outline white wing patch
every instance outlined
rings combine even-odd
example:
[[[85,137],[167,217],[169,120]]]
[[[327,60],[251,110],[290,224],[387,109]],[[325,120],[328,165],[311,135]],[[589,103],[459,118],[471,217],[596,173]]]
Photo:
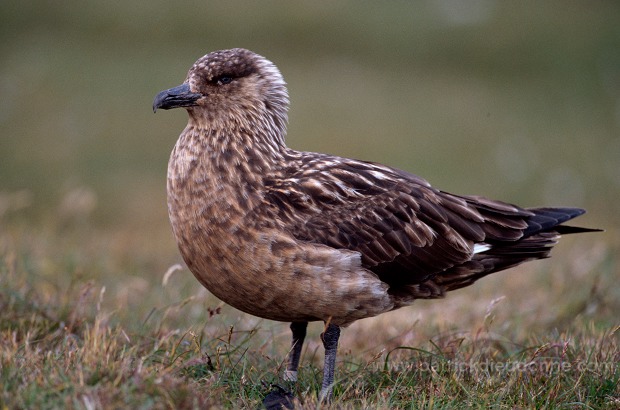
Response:
[[[492,248],[493,247],[489,244],[485,243],[476,243],[475,245],[474,243],[473,254],[476,254],[484,252]]]

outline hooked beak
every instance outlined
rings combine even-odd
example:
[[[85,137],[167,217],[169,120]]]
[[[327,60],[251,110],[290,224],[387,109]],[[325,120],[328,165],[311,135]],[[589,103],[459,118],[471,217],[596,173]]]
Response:
[[[191,92],[188,84],[185,83],[181,85],[161,92],[155,97],[153,104],[153,111],[155,112],[160,108],[166,110],[181,107],[188,107],[195,106],[198,99],[202,97],[202,94],[198,93],[193,93]]]

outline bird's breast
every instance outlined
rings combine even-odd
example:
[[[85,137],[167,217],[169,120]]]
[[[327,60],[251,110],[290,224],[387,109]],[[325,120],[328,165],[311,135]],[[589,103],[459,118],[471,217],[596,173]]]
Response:
[[[371,316],[392,308],[393,304],[387,292],[387,285],[381,282],[374,273],[362,268],[359,253],[296,240],[276,215],[268,211],[260,186],[250,177],[246,178],[234,163],[228,168],[206,158],[195,155],[191,150],[175,148],[171,157],[168,172],[168,210],[175,237],[184,260],[195,277],[212,293],[225,302],[247,313],[274,320],[291,321],[332,320],[343,325],[364,316]]]

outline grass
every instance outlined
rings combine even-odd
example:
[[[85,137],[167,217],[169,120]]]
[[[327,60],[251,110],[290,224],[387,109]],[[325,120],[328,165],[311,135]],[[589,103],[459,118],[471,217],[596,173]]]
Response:
[[[19,218],[20,209],[5,215],[0,240],[0,379],[2,408],[180,408],[257,408],[274,383],[288,387],[281,377],[289,342],[288,326],[249,317],[223,305],[198,286],[187,270],[177,268],[163,269],[167,254],[147,258],[140,256],[139,244],[147,239],[133,229],[103,230],[80,220],[62,224],[43,222],[47,229],[34,231]],[[566,408],[617,408],[620,404],[620,323],[615,312],[620,310],[620,290],[617,284],[617,249],[595,236],[592,243],[569,237],[559,247],[556,258],[497,275],[441,300],[423,301],[410,308],[354,324],[342,333],[334,407],[341,408]],[[322,351],[318,339],[321,325],[312,325],[302,360],[299,385],[294,386],[299,408],[315,408],[322,375]]]

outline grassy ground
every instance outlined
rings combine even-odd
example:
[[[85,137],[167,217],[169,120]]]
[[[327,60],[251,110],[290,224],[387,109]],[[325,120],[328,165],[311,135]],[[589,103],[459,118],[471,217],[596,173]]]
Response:
[[[574,0],[506,2],[470,1],[466,9],[451,1],[388,2],[318,2],[293,4],[280,0],[251,3],[231,0],[170,2],[162,0],[103,3],[92,0],[47,3],[1,1],[0,5],[0,408],[255,408],[281,375],[290,337],[288,326],[246,316],[212,298],[182,265],[168,226],[165,204],[165,166],[169,152],[186,119],[182,112],[151,114],[151,101],[158,91],[179,84],[194,60],[212,49],[242,46],[264,54],[280,67],[289,85],[292,103],[288,141],[292,147],[379,161],[425,176],[438,188],[461,194],[481,194],[529,206],[581,206],[589,210],[579,223],[606,229],[604,233],[563,238],[552,258],[495,275],[439,301],[421,301],[412,307],[354,324],[342,334],[334,404],[343,408],[619,408],[620,215],[617,210],[620,199],[620,8],[616,2]],[[302,406],[315,407],[322,369],[321,325],[310,325],[296,392]]]
[[[287,325],[254,319],[218,302],[200,287],[186,270],[164,265],[175,248],[163,231],[161,238],[131,229],[106,231],[78,220],[57,224],[42,222],[46,228],[34,231],[11,211],[0,234],[0,375],[1,385],[0,400],[5,408],[257,408],[273,383],[287,386],[281,377],[290,338]],[[616,312],[620,311],[620,288],[617,283],[618,248],[608,233],[588,238],[565,238],[552,260],[537,262],[487,279],[470,288],[455,292],[445,300],[423,301],[410,308],[356,323],[344,331],[341,339],[335,404],[343,408],[444,408],[465,406],[483,408],[617,408],[620,404],[620,330]],[[319,342],[320,324],[311,326],[301,365],[299,386],[294,387],[301,405],[314,409],[321,378],[322,349]],[[161,242],[161,251],[142,245]]]

